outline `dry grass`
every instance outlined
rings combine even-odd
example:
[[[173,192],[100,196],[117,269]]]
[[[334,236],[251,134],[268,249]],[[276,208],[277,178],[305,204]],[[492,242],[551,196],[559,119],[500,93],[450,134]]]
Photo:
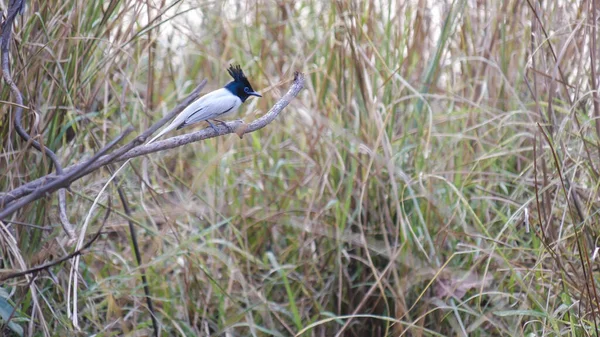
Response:
[[[595,335],[598,331],[597,258],[594,253],[598,221],[600,107],[594,106],[597,83],[597,40],[593,5],[587,2],[489,1],[249,1],[41,1],[33,0],[16,25],[11,67],[29,108],[23,123],[37,139],[56,151],[66,166],[88,157],[130,125],[143,131],[204,78],[210,79],[205,93],[229,81],[224,70],[229,63],[240,63],[264,98],[249,100],[244,106],[247,121],[266,111],[287,87],[295,69],[307,73],[307,87],[275,123],[240,140],[235,135],[211,140],[134,161],[122,178],[136,227],[162,336],[516,336]],[[153,334],[125,214],[111,185],[90,217],[88,238],[101,226],[108,208],[112,209],[101,237],[78,263],[78,297],[69,292],[71,263],[62,263],[29,282],[23,277],[0,285],[0,308],[16,307],[12,321],[31,336],[144,336]],[[58,219],[55,195],[27,207],[0,227],[1,272],[25,269],[67,254],[75,246],[66,244]],[[13,131],[9,89],[2,88],[0,116],[0,189],[6,191],[47,173],[49,161],[21,141]],[[111,173],[104,169],[75,183],[68,194],[70,219],[80,232],[91,205]],[[9,336],[20,328],[3,326]]]

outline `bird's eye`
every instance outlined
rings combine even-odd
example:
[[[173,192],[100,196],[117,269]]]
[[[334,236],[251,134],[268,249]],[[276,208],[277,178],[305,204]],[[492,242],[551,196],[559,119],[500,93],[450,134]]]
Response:
[[[245,87],[244,90],[245,93],[249,93],[250,89],[247,87]]]

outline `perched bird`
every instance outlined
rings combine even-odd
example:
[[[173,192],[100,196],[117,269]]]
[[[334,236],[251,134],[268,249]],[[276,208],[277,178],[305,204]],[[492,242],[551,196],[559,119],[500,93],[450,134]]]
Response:
[[[250,96],[263,97],[254,90],[239,65],[230,65],[227,72],[232,76],[233,80],[222,88],[211,92],[199,98],[188,106],[166,127],[156,136],[147,143],[151,143],[166,133],[174,129],[179,129],[205,120],[216,131],[215,127],[210,120],[216,120],[234,113]]]

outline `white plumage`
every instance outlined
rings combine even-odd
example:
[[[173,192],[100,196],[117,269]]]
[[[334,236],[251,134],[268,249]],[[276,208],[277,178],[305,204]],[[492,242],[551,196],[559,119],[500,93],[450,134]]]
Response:
[[[199,98],[188,106],[165,128],[156,136],[147,143],[151,143],[166,133],[176,128],[180,128],[203,121],[224,117],[233,113],[241,106],[242,100],[237,96],[233,94],[226,88],[222,88],[211,92]]]

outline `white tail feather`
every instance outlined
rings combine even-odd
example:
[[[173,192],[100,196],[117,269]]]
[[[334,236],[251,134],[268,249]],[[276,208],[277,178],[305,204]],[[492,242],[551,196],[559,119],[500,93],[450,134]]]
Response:
[[[174,129],[179,125],[174,123],[178,120],[176,118],[176,120],[172,122],[169,126],[166,127],[154,137],[149,141],[145,144],[150,144],[162,136],[166,133]]]

